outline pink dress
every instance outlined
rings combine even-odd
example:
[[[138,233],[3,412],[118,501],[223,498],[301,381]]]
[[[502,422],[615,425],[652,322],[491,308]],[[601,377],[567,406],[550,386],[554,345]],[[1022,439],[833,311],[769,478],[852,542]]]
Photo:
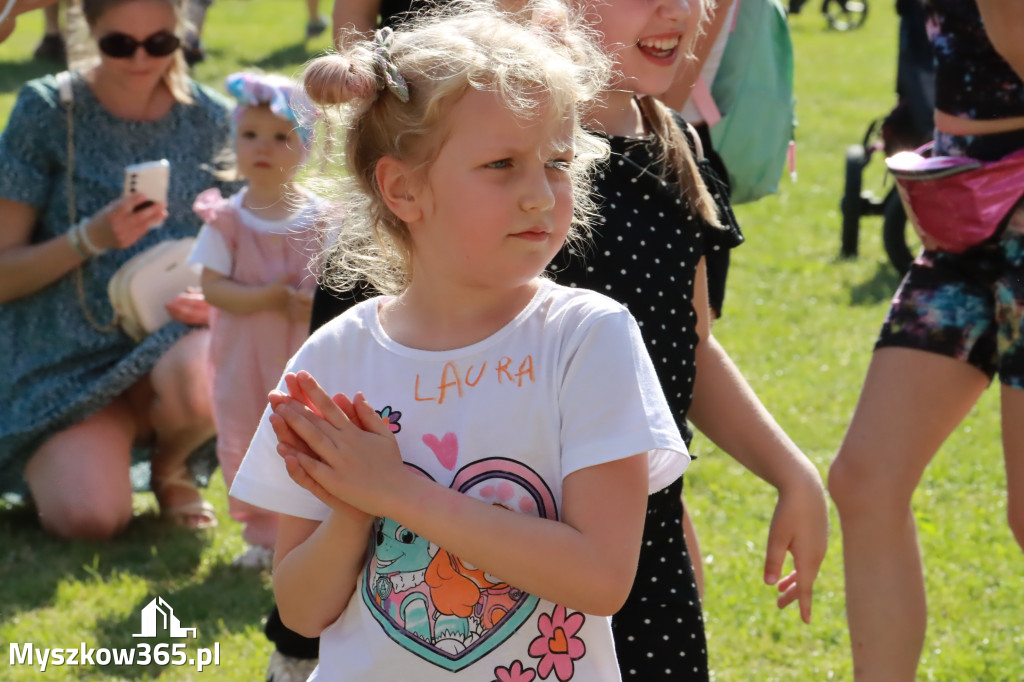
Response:
[[[217,453],[226,483],[230,487],[268,402],[267,394],[277,386],[287,362],[308,336],[309,321],[292,321],[282,312],[268,310],[239,316],[213,307],[211,317],[211,361],[213,369],[213,411],[218,435]],[[290,285],[312,294],[315,288],[315,279],[308,266],[318,247],[316,223],[311,220],[305,226],[293,223],[288,233],[262,233],[245,225],[236,209],[215,188],[198,195],[193,208],[204,221],[222,235],[233,260],[230,279],[241,284],[260,285],[271,283],[286,274]],[[276,514],[229,497],[229,510],[232,518],[244,524],[243,537],[252,545],[272,546],[276,532]]]

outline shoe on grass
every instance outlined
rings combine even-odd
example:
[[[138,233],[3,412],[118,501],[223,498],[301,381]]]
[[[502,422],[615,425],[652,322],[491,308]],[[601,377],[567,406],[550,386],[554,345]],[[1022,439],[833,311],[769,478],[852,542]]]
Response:
[[[206,53],[201,42],[190,43],[187,40],[182,47],[183,55],[188,66],[192,67],[206,59]]]
[[[183,465],[177,469],[161,476],[152,475],[151,488],[159,504],[161,517],[175,525],[195,530],[203,530],[216,527],[218,523],[215,510],[212,504],[204,500],[191,475],[186,466]],[[168,490],[177,489],[180,493],[176,496],[169,495]]]
[[[273,564],[274,550],[268,547],[250,545],[247,550],[233,559],[230,565],[245,568],[251,568],[261,570],[270,569]]]
[[[322,34],[327,28],[327,18],[322,15],[309,21],[306,26],[306,35],[307,39],[314,38]]]
[[[46,34],[33,52],[34,59],[39,60],[50,61],[65,64],[67,59],[65,42],[61,34]]]

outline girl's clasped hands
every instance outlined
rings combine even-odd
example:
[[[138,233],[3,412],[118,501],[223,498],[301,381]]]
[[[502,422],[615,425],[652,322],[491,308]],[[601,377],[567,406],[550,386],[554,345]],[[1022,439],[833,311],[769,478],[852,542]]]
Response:
[[[358,514],[381,515],[377,510],[386,493],[400,488],[392,482],[406,473],[395,436],[360,392],[351,399],[342,392],[330,397],[307,371],[284,375],[288,392],[274,391],[269,394],[271,410],[270,422],[278,439],[277,450],[285,462],[288,473],[294,481],[336,511]]]

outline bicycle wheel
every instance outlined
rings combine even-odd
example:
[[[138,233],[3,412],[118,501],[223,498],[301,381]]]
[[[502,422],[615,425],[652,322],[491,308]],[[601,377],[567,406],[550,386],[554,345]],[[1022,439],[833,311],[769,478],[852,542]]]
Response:
[[[858,28],[864,23],[868,14],[868,5],[867,0],[824,0],[822,11],[830,27],[840,31],[846,31]]]
[[[866,156],[863,145],[850,145],[846,151],[844,186],[844,193],[840,203],[842,222],[841,245],[841,258],[852,258],[858,256],[859,244],[859,230],[860,222],[863,212],[863,202],[861,197],[862,183],[862,176],[866,162]]]

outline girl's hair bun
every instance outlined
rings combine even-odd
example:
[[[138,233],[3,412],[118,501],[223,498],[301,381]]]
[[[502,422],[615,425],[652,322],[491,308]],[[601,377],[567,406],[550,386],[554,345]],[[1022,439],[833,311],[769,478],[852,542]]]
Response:
[[[374,98],[378,91],[377,79],[370,66],[372,62],[360,59],[355,55],[330,54],[316,59],[306,68],[303,78],[304,87],[310,99],[318,104],[327,106]]]

